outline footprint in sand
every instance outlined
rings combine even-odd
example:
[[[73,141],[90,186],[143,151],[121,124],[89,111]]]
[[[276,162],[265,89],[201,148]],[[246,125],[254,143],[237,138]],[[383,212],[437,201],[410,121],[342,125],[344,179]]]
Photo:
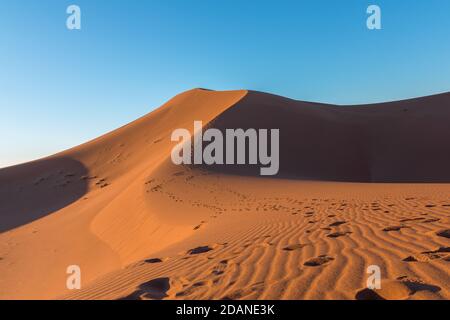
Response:
[[[404,300],[412,298],[421,291],[426,296],[434,296],[435,292],[440,292],[441,288],[437,286],[428,284],[418,279],[411,278],[404,276],[399,278],[396,280],[383,280],[381,283],[381,289],[370,289],[366,288],[359,291],[355,294],[355,299],[360,300]]]
[[[332,238],[336,238],[340,237],[345,236],[348,234],[350,234],[353,232],[334,232],[336,233],[332,233],[328,235],[327,236],[327,237]]]
[[[437,232],[436,235],[441,237],[450,238],[450,229],[445,229],[447,230],[442,230]]]
[[[145,262],[150,264],[161,263],[163,262],[163,260],[158,258],[153,258],[145,260]]]
[[[292,251],[301,249],[307,246],[307,244],[291,244],[293,245],[289,245],[283,248],[284,251]]]
[[[221,260],[218,265],[213,268],[212,273],[214,275],[220,275],[224,274],[225,271],[227,267],[228,263],[228,261],[226,260]]]
[[[406,226],[389,226],[391,227],[387,227],[382,230],[382,231],[387,232],[395,231],[399,231],[404,228],[410,228]]]
[[[201,290],[207,290],[208,287],[211,287],[211,281],[197,281],[191,285],[187,285],[183,286],[183,290],[175,294],[176,297],[181,297],[185,298],[199,292]]]
[[[138,289],[131,294],[125,297],[118,299],[121,300],[160,300],[166,297],[168,297],[167,292],[170,288],[170,279],[166,277],[164,278],[158,278],[139,285]]]
[[[201,228],[205,223],[206,225],[206,221],[201,221],[200,224],[194,227],[193,230],[197,230]]]
[[[326,255],[322,255],[317,257],[306,261],[304,264],[306,266],[316,267],[319,266],[324,265],[335,259]]]
[[[344,221],[337,221],[335,222],[330,224],[329,227],[334,227],[342,225],[348,222]]]
[[[214,249],[208,246],[201,246],[196,248],[188,250],[188,252],[186,252],[190,255],[193,255],[205,253],[210,251]]]
[[[408,258],[403,259],[403,261],[408,262],[428,262],[432,260],[436,260],[441,259],[445,261],[450,261],[450,247],[442,247],[438,249],[433,251],[427,251],[414,255],[406,257]]]

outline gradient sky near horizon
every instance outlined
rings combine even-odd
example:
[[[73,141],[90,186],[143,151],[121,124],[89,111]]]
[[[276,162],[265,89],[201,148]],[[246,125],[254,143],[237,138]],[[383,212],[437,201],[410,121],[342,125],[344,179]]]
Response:
[[[179,92],[196,87],[223,90],[243,88],[270,92],[296,99],[343,104],[354,104],[394,100],[450,91],[450,1],[444,0],[291,0],[157,0],[137,1],[115,0],[2,0],[0,15],[0,168],[51,154],[87,141],[127,123],[149,112]],[[66,28],[66,8],[71,4],[80,5],[82,13],[82,30],[72,32]],[[369,4],[378,4],[382,11],[382,31],[369,31],[366,26],[366,10]]]

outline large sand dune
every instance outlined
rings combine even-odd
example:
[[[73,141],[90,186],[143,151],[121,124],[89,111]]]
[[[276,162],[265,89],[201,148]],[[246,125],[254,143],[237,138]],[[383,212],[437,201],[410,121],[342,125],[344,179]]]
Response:
[[[137,299],[363,299],[370,298],[399,299],[450,299],[449,253],[450,203],[450,94],[365,106],[337,106],[296,101],[268,94],[248,91],[218,92],[196,89],[181,94],[145,117],[88,143],[41,160],[0,170],[0,298]],[[193,120],[202,120],[205,126],[217,128],[280,128],[280,174],[275,178],[264,178],[257,176],[259,166],[174,166],[170,160],[172,130],[179,128],[193,129]],[[82,269],[82,291],[66,290],[66,267],[75,264]],[[366,289],[367,269],[371,265],[379,265],[382,272],[382,290],[372,292]]]

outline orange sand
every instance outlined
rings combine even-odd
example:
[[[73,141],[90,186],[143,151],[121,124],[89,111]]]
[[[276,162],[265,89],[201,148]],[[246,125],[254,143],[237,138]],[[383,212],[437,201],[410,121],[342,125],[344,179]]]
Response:
[[[197,89],[180,94],[155,111],[132,123],[88,143],[41,160],[0,170],[0,299],[253,299],[450,299],[449,235],[450,221],[450,151],[448,145],[450,134],[450,94],[376,105],[344,107],[301,102],[262,93],[242,91],[218,92]],[[216,128],[280,128],[280,177],[263,178],[256,175],[253,167],[211,167],[175,166],[170,162],[171,132],[177,128],[191,129],[194,119]],[[69,292],[66,287],[66,267],[75,264],[82,269],[82,290]],[[382,272],[382,290],[374,292],[366,289],[367,269],[371,265],[379,265]]]

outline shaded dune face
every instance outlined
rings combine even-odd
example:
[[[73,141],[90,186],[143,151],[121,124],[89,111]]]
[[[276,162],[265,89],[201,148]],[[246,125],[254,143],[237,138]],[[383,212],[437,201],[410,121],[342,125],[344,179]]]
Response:
[[[88,187],[87,178],[88,170],[83,164],[76,160],[68,157],[52,157],[4,169],[0,171],[0,233],[23,225],[39,219],[59,210],[67,206],[81,198],[87,191]]]
[[[207,127],[220,129],[225,136],[225,129],[280,129],[280,169],[277,177],[310,180],[356,182],[450,182],[450,149],[445,147],[450,136],[450,128],[448,121],[450,110],[450,94],[446,94],[397,102],[360,106],[338,106],[297,101],[273,95],[257,92],[249,92],[243,99],[213,120]],[[204,168],[225,173],[259,176],[260,165],[213,165]]]

